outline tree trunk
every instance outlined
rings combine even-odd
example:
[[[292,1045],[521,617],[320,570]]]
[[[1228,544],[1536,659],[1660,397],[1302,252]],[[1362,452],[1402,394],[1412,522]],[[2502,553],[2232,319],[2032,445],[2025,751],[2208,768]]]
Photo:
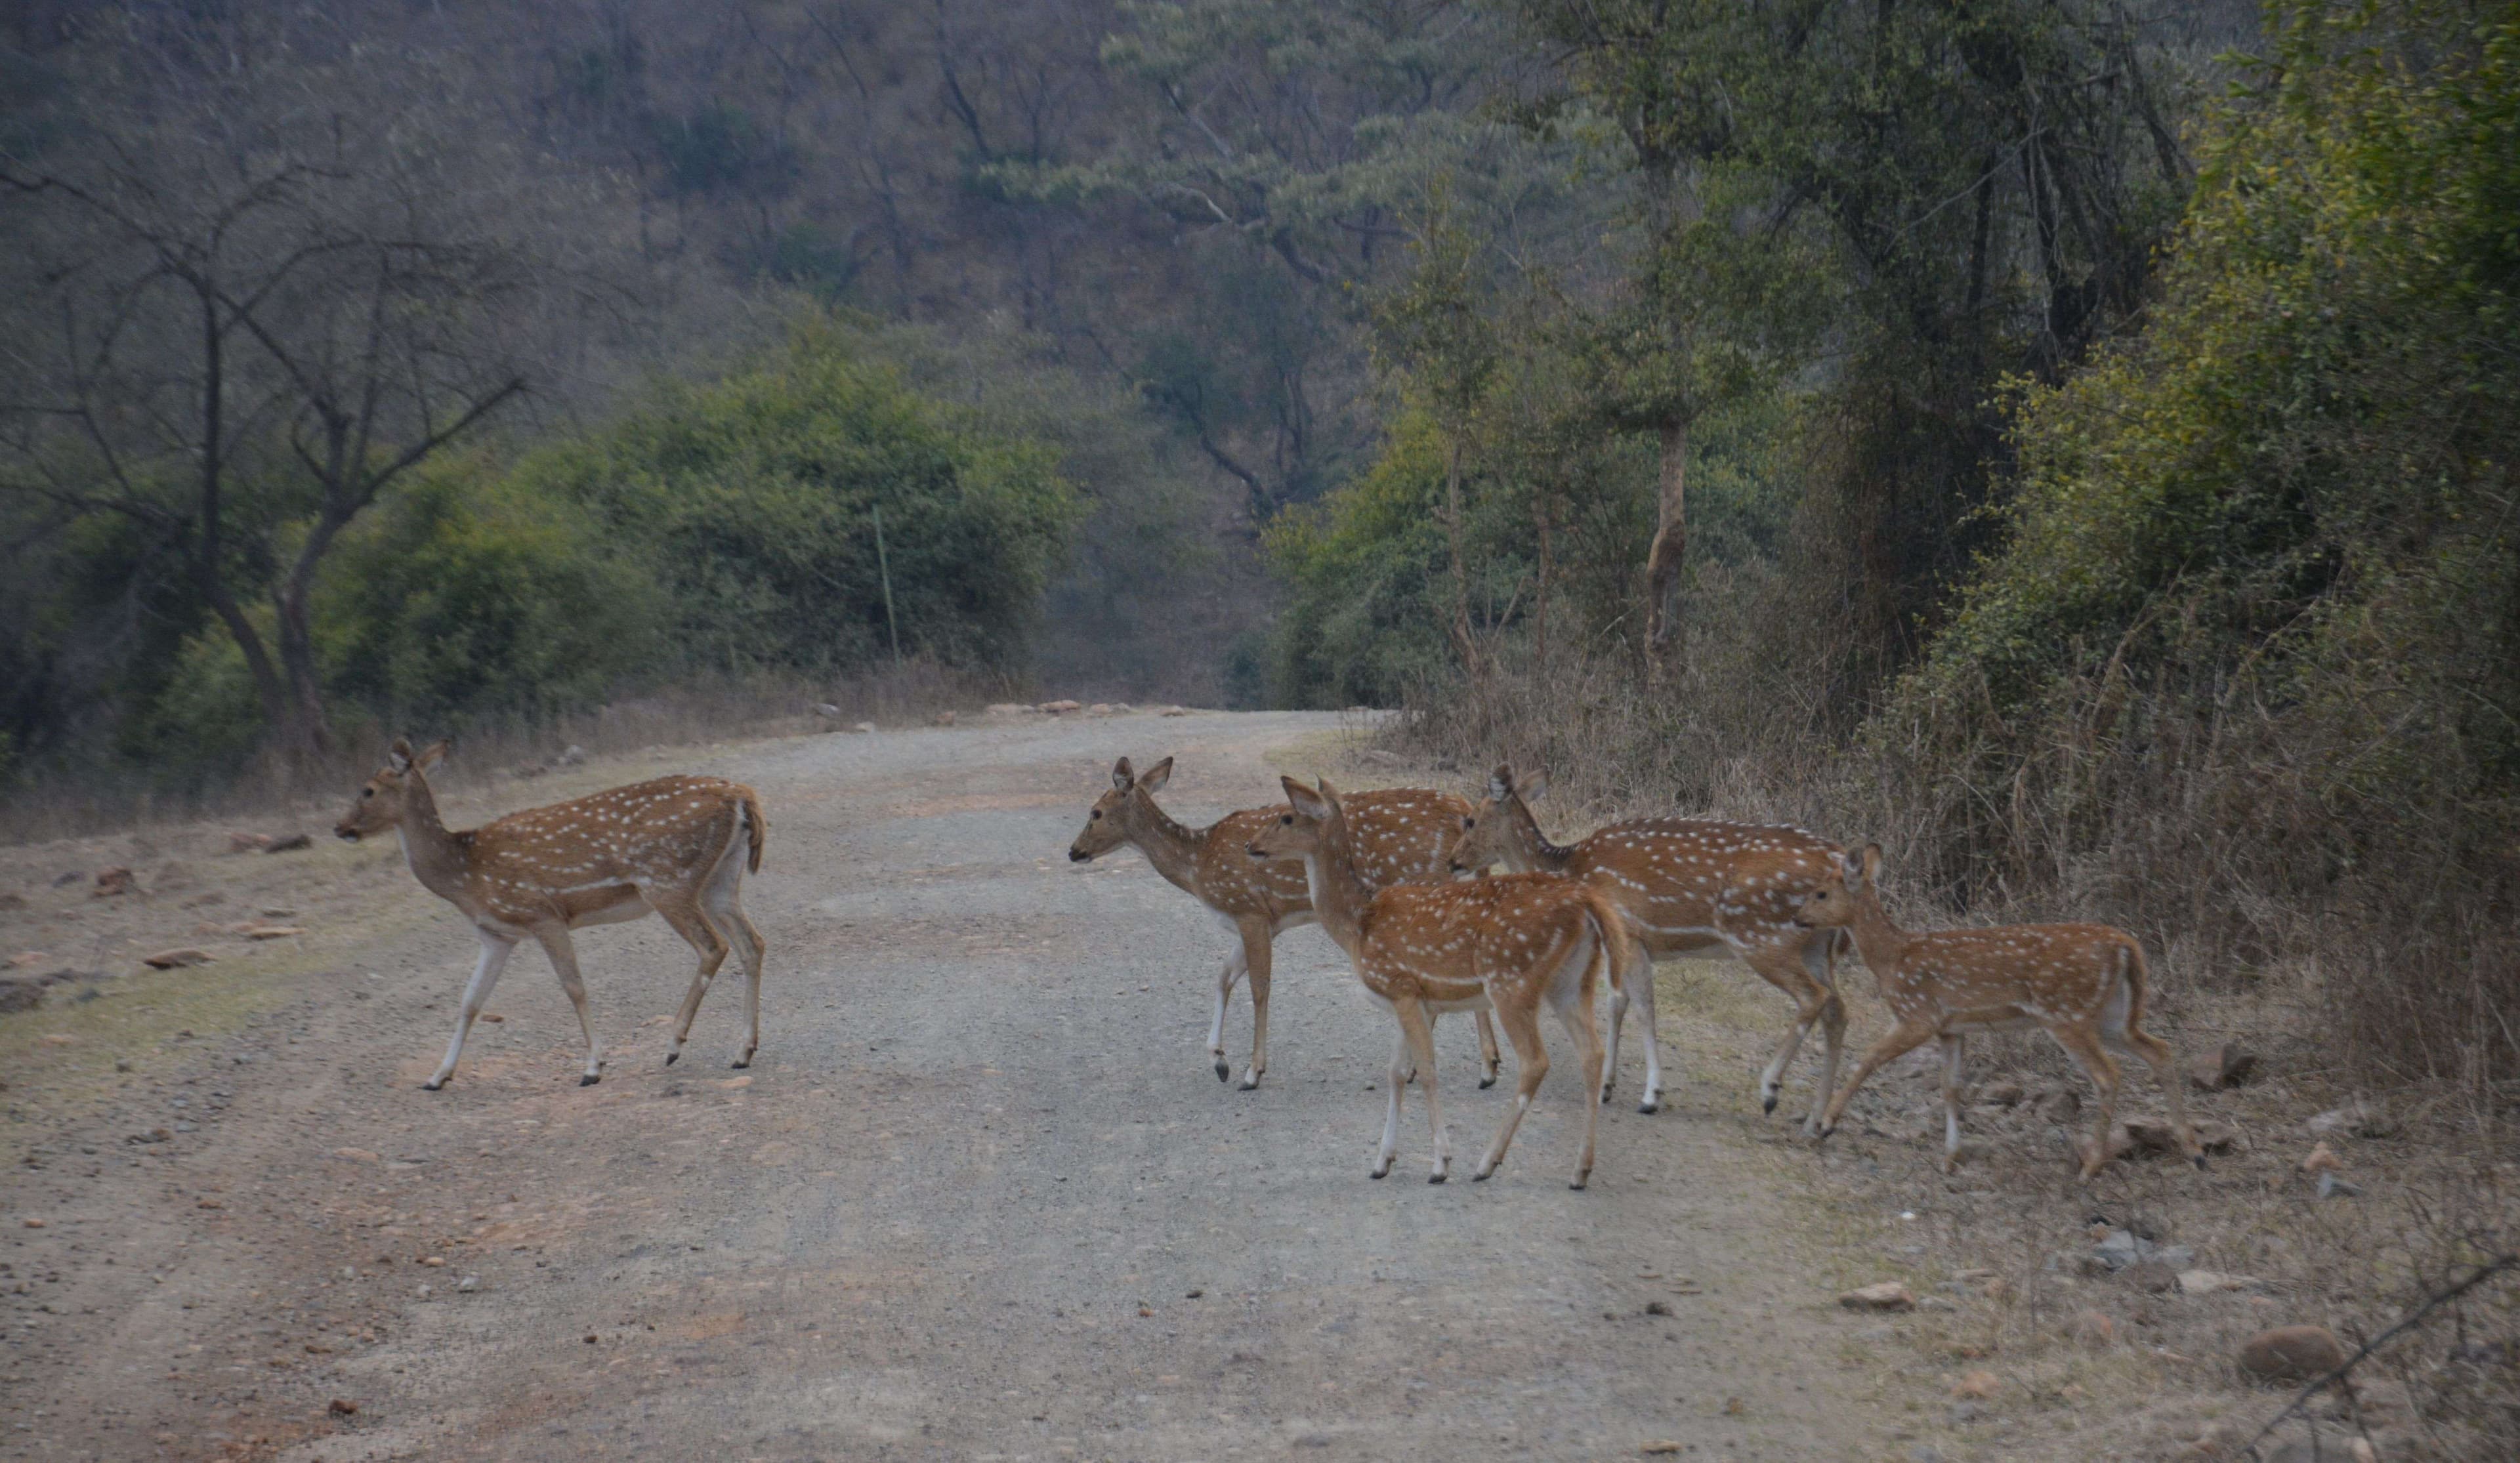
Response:
[[[1682,643],[1680,604],[1688,533],[1685,515],[1685,477],[1687,454],[1687,423],[1677,421],[1664,424],[1661,434],[1657,529],[1646,561],[1645,638],[1649,675],[1659,675],[1673,668]]]
[[[1552,529],[1550,495],[1544,491],[1534,494],[1534,510],[1538,552],[1538,578],[1534,611],[1536,679],[1545,691],[1549,682],[1550,660],[1549,630],[1550,596],[1553,573]]]
[[[1462,448],[1457,436],[1448,449],[1445,520],[1454,585],[1450,636],[1466,676],[1475,683],[1484,679],[1484,668],[1471,624],[1460,490]]]
[[[333,748],[311,637],[311,618],[305,592],[295,585],[278,600],[280,667],[288,685],[285,714],[273,724],[280,730],[285,755],[301,767]]]
[[[224,458],[224,337],[219,324],[217,296],[208,284],[196,280],[195,287],[202,314],[203,377],[201,410],[199,483],[201,513],[195,564],[196,584],[205,602],[228,629],[248,666],[267,726],[278,727],[289,705],[285,687],[260,636],[228,588],[222,575]]]

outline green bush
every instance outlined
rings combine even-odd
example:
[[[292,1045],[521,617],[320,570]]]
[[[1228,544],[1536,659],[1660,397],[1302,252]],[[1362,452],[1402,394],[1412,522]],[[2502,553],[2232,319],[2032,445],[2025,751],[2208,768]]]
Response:
[[[1056,471],[1056,453],[1040,443],[985,429],[968,413],[921,395],[838,326],[802,327],[788,347],[760,365],[707,386],[670,385],[607,432],[533,455],[518,469],[520,488],[574,505],[655,564],[673,607],[665,639],[676,662],[707,671],[767,667],[847,670],[890,653],[876,533],[879,508],[902,650],[964,667],[1002,669],[1019,665],[1040,597],[1084,505]]]
[[[653,563],[634,546],[616,545],[587,511],[472,461],[441,464],[358,526],[331,558],[316,608],[330,688],[338,695],[412,724],[440,725],[487,710],[541,716],[597,702],[617,683],[654,668],[669,608]]]
[[[2147,328],[2057,387],[2024,392],[2014,421],[2022,466],[2004,546],[1981,565],[1950,625],[1873,729],[1876,744],[1910,764],[1935,822],[1925,848],[1942,881],[1972,891],[2039,886],[2067,868],[2109,869],[2105,900],[2126,917],[2201,935],[2222,969],[2346,942],[2391,952],[2383,967],[2332,976],[2359,1041],[2411,1068],[2520,1069],[2520,1044],[2479,1022],[2480,1002],[2519,999],[2503,933],[2520,898],[2520,546],[2510,464],[2520,459],[2520,20],[2510,9],[2420,0],[2340,8],[2299,0],[2272,8],[2277,59],[2204,133],[2200,181]]]

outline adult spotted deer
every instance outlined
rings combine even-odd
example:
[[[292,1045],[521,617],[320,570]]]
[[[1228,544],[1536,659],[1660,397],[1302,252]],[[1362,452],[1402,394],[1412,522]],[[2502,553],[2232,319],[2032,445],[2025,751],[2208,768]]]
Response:
[[[1845,1013],[1834,984],[1835,934],[1797,926],[1792,919],[1805,895],[1827,877],[1841,850],[1799,828],[1704,820],[1647,819],[1610,824],[1568,846],[1553,845],[1543,833],[1528,804],[1546,793],[1545,774],[1517,777],[1509,765],[1493,772],[1485,800],[1465,818],[1447,859],[1454,872],[1469,872],[1502,862],[1514,870],[1562,874],[1595,888],[1622,914],[1632,940],[1655,955],[1728,950],[1796,1002],[1796,1019],[1759,1080],[1763,1110],[1774,1112],[1784,1074],[1816,1022],[1824,1042],[1822,1070],[1804,1130],[1817,1136],[1840,1062]],[[1642,964],[1640,978],[1614,990],[1607,1082],[1614,1082],[1620,1034],[1632,990],[1645,1030],[1646,1073],[1641,1111],[1655,1111],[1663,1094],[1650,966]]]
[[[1603,972],[1626,972],[1633,958],[1619,914],[1598,891],[1583,883],[1548,874],[1518,874],[1430,886],[1397,886],[1374,892],[1359,871],[1356,836],[1343,801],[1326,779],[1315,789],[1284,777],[1289,804],[1247,847],[1251,859],[1302,859],[1314,909],[1325,930],[1348,954],[1361,984],[1393,1013],[1400,1030],[1390,1065],[1385,1128],[1372,1177],[1386,1176],[1396,1154],[1403,1089],[1414,1064],[1426,1097],[1434,1153],[1430,1183],[1448,1177],[1452,1151],[1440,1105],[1432,1046],[1432,1018],[1443,1010],[1491,1009],[1517,1054],[1517,1094],[1472,1177],[1484,1180],[1495,1172],[1550,1065],[1540,1035],[1538,1007],[1546,1001],[1575,1044],[1583,1069],[1584,1137],[1572,1187],[1584,1188],[1594,1162],[1603,1057],[1594,1006]]]
[[[674,1027],[667,1063],[677,1060],[703,996],[732,947],[743,962],[747,982],[744,1042],[732,1066],[745,1068],[758,1048],[763,942],[740,901],[742,875],[759,869],[767,823],[752,789],[713,777],[669,776],[509,815],[472,830],[448,830],[441,820],[426,775],[449,750],[442,740],[416,754],[407,739],[396,738],[384,766],[368,781],[335,831],[348,842],[395,829],[412,871],[424,886],[461,910],[475,928],[481,948],[444,1061],[424,1086],[437,1091],[453,1075],[469,1033],[518,943],[529,935],[543,947],[580,1023],[587,1050],[580,1086],[597,1084],[603,1066],[569,932],[587,925],[634,920],[653,909],[696,950],[700,961]]]
[[[1170,756],[1139,774],[1124,756],[1111,771],[1112,787],[1095,802],[1067,856],[1079,864],[1133,843],[1164,879],[1197,899],[1238,934],[1238,944],[1219,975],[1208,1045],[1220,1082],[1232,1076],[1222,1042],[1225,1016],[1236,983],[1248,975],[1254,1015],[1252,1053],[1239,1086],[1255,1088],[1267,1067],[1267,1035],[1273,943],[1281,931],[1315,921],[1302,869],[1296,863],[1255,864],[1243,851],[1256,832],[1285,811],[1284,806],[1234,812],[1206,828],[1186,828],[1152,802],[1172,775]],[[1352,808],[1361,875],[1374,888],[1409,880],[1431,882],[1446,878],[1444,857],[1456,820],[1470,805],[1459,796],[1427,789],[1389,789],[1354,794]],[[1496,1081],[1501,1056],[1488,1016],[1477,1017],[1485,1088]]]
[[[1958,1104],[1965,1039],[1968,1034],[2043,1027],[2090,1077],[2098,1093],[2097,1127],[2088,1146],[2079,1143],[2082,1177],[2089,1179],[2107,1162],[2120,1074],[2110,1049],[2138,1053],[2151,1066],[2166,1091],[2173,1128],[2183,1154],[2203,1168],[2202,1149],[2183,1112],[2182,1072],[2172,1046],[2140,1029],[2147,993],[2147,966],[2139,943],[2123,929],[2093,924],[2031,925],[1911,933],[1890,922],[1878,897],[1879,848],[1868,845],[1859,855],[1842,856],[1828,879],[1812,892],[1797,919],[1810,927],[1847,927],[1896,1021],[1894,1029],[1867,1052],[1824,1113],[1821,1136],[1832,1132],[1850,1097],[1876,1069],[1929,1040],[1939,1040],[1944,1060],[1945,1172],[1956,1169],[1959,1148]]]

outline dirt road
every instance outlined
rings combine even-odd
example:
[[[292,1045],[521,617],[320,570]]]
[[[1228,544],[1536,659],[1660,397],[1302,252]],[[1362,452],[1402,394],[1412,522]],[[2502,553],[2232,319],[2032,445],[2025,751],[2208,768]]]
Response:
[[[1321,765],[1329,717],[1271,714],[1063,721],[768,742],[504,786],[454,810],[470,818],[672,767],[749,780],[771,811],[769,857],[746,897],[771,948],[760,1063],[730,1073],[740,992],[713,993],[683,1064],[662,1067],[663,1022],[689,977],[689,952],[655,920],[591,932],[578,944],[609,1067],[600,1086],[575,1086],[575,1022],[538,953],[518,954],[448,1090],[423,1093],[474,949],[458,918],[375,850],[308,854],[304,920],[356,926],[308,969],[236,987],[219,1028],[150,1036],[80,1007],[15,1018],[70,1040],[16,1048],[0,1287],[10,1292],[5,1456],[43,1458],[837,1458],[1625,1457],[1665,1440],[1701,1459],[1896,1457],[1838,1389],[1847,1334],[1822,1283],[1787,1264],[1776,1170],[1742,1160],[1748,1072],[1682,1082],[1663,1113],[1607,1112],[1592,1190],[1568,1191],[1574,1066],[1560,1062],[1496,1180],[1426,1185],[1423,1111],[1413,1095],[1395,1178],[1368,1181],[1389,1035],[1326,937],[1308,928],[1281,941],[1269,1079],[1253,1093],[1217,1083],[1202,1048],[1209,993],[1228,936],[1132,853],[1077,868],[1062,854],[1115,754],[1181,759],[1166,800],[1186,820],[1267,800],[1279,771]],[[1512,1086],[1475,1091],[1470,1023],[1438,1031],[1456,1144],[1476,1152]],[[120,981],[93,1011],[150,1011],[198,971]],[[11,914],[30,942],[64,909]],[[1248,1049],[1248,1003],[1238,1000],[1228,1049]]]

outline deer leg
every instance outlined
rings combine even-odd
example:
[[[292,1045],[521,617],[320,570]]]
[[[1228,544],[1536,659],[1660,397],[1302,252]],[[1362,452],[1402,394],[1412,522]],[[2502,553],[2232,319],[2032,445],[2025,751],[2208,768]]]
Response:
[[[747,1068],[759,1046],[759,1011],[765,946],[759,931],[748,918],[740,899],[743,853],[740,845],[730,851],[716,882],[710,886],[707,908],[713,923],[735,944],[746,977],[745,1005],[745,1042],[739,1058],[732,1065],[738,1069]]]
[[[1411,1054],[1417,1066],[1427,1108],[1434,1146],[1434,1160],[1428,1182],[1441,1183],[1448,1179],[1451,1152],[1448,1130],[1441,1112],[1430,1017],[1415,997],[1395,1000],[1394,1005]],[[1397,1094],[1395,1090],[1393,1111],[1397,1111]]]
[[[1825,1003],[1821,1015],[1823,1042],[1822,1063],[1810,1115],[1805,1124],[1805,1135],[1815,1135],[1816,1118],[1826,1108],[1832,1096],[1841,1063],[1847,1018],[1845,1004],[1834,980],[1834,953],[1841,936],[1838,931],[1822,930],[1805,941],[1800,957],[1807,974],[1823,992]]]
[[[1582,971],[1569,981],[1561,969],[1559,979],[1548,994],[1552,1007],[1574,1043],[1586,1075],[1588,1093],[1598,1088],[1603,1080],[1604,1051],[1595,1022],[1595,952],[1579,950],[1578,956],[1584,960]],[[1585,1131],[1578,1168],[1569,1187],[1580,1190],[1586,1186],[1595,1160],[1596,1138],[1599,1102],[1584,1103]]]
[[[1844,1108],[1866,1081],[1880,1067],[1939,1035],[1937,1022],[1904,1020],[1871,1047],[1859,1062],[1844,1086],[1835,1092],[1822,1119],[1819,1136],[1823,1139],[1833,1132]]]
[[[1409,1042],[1405,1026],[1396,1026],[1394,1046],[1387,1071],[1386,1120],[1376,1161],[1370,1177],[1379,1179],[1387,1175],[1395,1159],[1402,1112],[1402,1090],[1409,1078]]]
[[[1826,1027],[1833,994],[1828,987],[1813,979],[1803,967],[1802,961],[1777,947],[1756,947],[1742,952],[1745,960],[1757,974],[1794,1000],[1797,1008],[1795,1023],[1789,1028],[1760,1079],[1762,1112],[1773,1113],[1780,1098],[1781,1081],[1815,1023]],[[1806,1136],[1822,1136],[1825,1104],[1817,1100],[1804,1125]]]
[[[1231,1067],[1226,1057],[1223,1044],[1224,1025],[1232,991],[1244,972],[1247,964],[1247,940],[1238,930],[1238,943],[1223,964],[1218,978],[1208,1044],[1216,1077],[1221,1083],[1231,1079]]]
[[[1964,1061],[1964,1036],[1952,1032],[1940,1038],[1945,1066],[1942,1091],[1946,1120],[1944,1171],[1947,1175],[1957,1170],[1960,1145],[1959,1111],[1960,1079]]]
[[[2207,1167],[2203,1149],[2184,1111],[2183,1094],[2183,1076],[2175,1050],[2166,1042],[2131,1027],[2122,1038],[2125,1044],[2147,1062],[2164,1090],[2175,1133],[2184,1156],[2200,1169]]]
[[[1633,957],[1630,970],[1611,972],[1621,991],[1614,1007],[1633,998],[1640,1009],[1645,1059],[1644,1090],[1638,1111],[1649,1114],[1657,1111],[1666,1092],[1660,1060],[1656,1009],[1656,973],[1652,953],[1640,943],[1631,943]],[[1617,1026],[1613,1025],[1608,1065],[1615,1072],[1618,1041]],[[1604,1096],[1608,1086],[1605,1078]]]
[[[587,1054],[578,1086],[594,1086],[600,1081],[601,1065],[600,1049],[593,1029],[585,991],[566,925],[550,924],[536,927],[534,933],[551,962],[560,985],[571,1003],[580,1024]]]
[[[730,950],[727,942],[698,906],[676,892],[649,891],[649,901],[659,914],[699,955],[699,964],[678,1014],[666,1061],[669,1066],[677,1061],[705,993]]]
[[[2092,1080],[2097,1094],[2097,1114],[2094,1133],[2088,1149],[2080,1153],[2082,1178],[2093,1178],[2109,1160],[2115,1102],[2121,1081],[2116,1064],[2094,1033],[2086,1028],[2050,1027],[2050,1034]]]
[[[1610,1015],[1606,1058],[1597,1094],[1599,1103],[1608,1103],[1616,1085],[1621,1037],[1631,999],[1626,981],[1615,972],[1611,984]]]
[[[1515,1052],[1517,1067],[1517,1090],[1488,1150],[1472,1175],[1474,1181],[1489,1178],[1502,1161],[1551,1064],[1540,1037],[1536,1011],[1532,1006],[1507,1000],[1493,1005],[1498,1023]],[[1597,1112],[1598,1073],[1587,1086],[1585,1106],[1589,1112]]]
[[[1478,1084],[1480,1090],[1492,1087],[1500,1078],[1501,1056],[1497,1037],[1491,1014],[1488,1010],[1483,1009],[1473,1012],[1477,1032],[1482,1067],[1482,1076]]]
[[[1273,951],[1268,923],[1264,920],[1255,919],[1242,923],[1244,957],[1254,1014],[1253,1053],[1238,1087],[1243,1090],[1255,1089],[1267,1067],[1267,1032]]]
[[[441,1066],[424,1086],[427,1090],[439,1090],[454,1073],[469,1032],[495,986],[515,947],[515,941],[502,939],[484,930],[477,930],[481,948],[476,967],[464,992],[456,1031]]]

